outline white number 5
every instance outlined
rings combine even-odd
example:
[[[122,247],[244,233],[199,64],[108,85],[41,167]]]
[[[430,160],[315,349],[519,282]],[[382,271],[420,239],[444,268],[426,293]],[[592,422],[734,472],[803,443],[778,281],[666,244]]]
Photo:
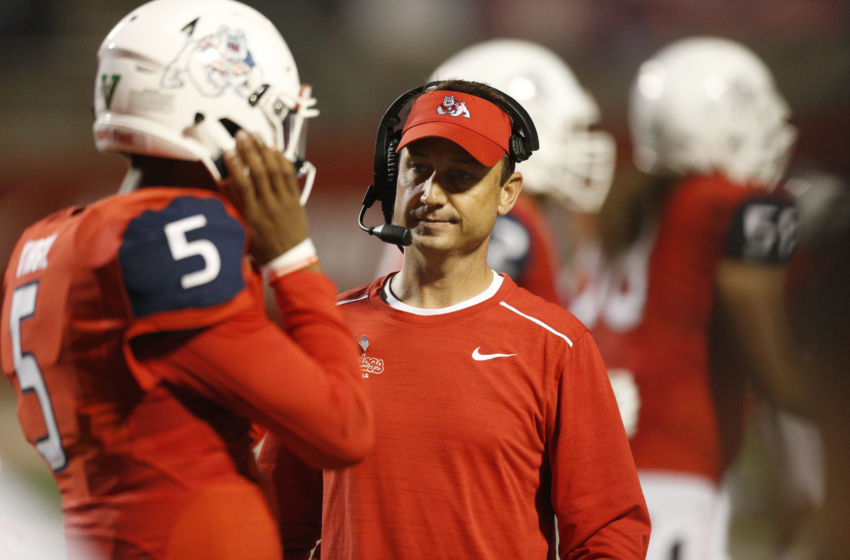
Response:
[[[203,269],[183,275],[181,279],[181,286],[185,289],[196,287],[213,281],[219,274],[221,267],[220,255],[215,245],[207,239],[200,239],[189,242],[186,236],[187,232],[205,227],[207,223],[206,217],[202,213],[175,221],[165,225],[164,229],[172,256],[176,261],[198,255],[204,259],[205,265]]]
[[[35,391],[44,419],[47,435],[36,441],[36,448],[54,471],[62,469],[67,463],[66,455],[63,449],[49,394],[44,381],[42,373],[34,356],[30,353],[22,353],[20,323],[34,314],[38,284],[33,283],[17,288],[13,294],[10,316],[10,329],[13,352],[13,362],[20,384],[21,392]]]

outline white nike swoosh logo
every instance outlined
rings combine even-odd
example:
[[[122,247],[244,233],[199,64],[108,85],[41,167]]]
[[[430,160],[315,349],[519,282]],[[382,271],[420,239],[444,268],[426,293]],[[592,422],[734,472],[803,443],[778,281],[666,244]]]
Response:
[[[472,358],[477,361],[481,361],[490,360],[495,358],[515,356],[517,354],[502,354],[498,353],[488,354],[481,354],[479,351],[480,347],[476,347],[472,353]]]

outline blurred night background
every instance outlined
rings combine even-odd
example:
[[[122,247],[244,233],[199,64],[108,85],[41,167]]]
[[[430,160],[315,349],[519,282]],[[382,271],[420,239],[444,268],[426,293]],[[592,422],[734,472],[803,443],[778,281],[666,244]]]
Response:
[[[629,87],[640,63],[669,41],[688,35],[707,34],[736,39],[753,49],[772,69],[780,92],[787,100],[800,135],[790,171],[819,170],[847,179],[850,173],[850,1],[839,0],[248,0],[278,26],[294,55],[303,82],[312,84],[322,114],[309,123],[308,157],[319,169],[308,208],[313,236],[326,271],[342,290],[370,281],[382,248],[379,241],[359,232],[355,221],[364,190],[370,183],[375,130],[382,113],[398,94],[423,82],[435,66],[460,48],[487,38],[509,37],[535,40],[559,53],[601,106],[601,127],[616,135],[620,163],[629,165],[630,148],[625,118]],[[0,260],[4,269],[14,242],[25,226],[54,210],[114,193],[126,166],[121,156],[96,152],[90,128],[97,46],[114,24],[140,2],[129,0],[1,0],[0,31],[7,54],[0,92],[0,162]],[[758,539],[772,539],[770,528],[759,523],[769,488],[770,470],[752,443],[739,468],[742,497],[737,498],[733,550],[736,559],[760,558]],[[23,477],[45,488],[48,502],[55,499],[52,481],[36,452],[23,444],[14,414],[14,394],[7,382],[0,382],[0,455],[7,469],[16,464]],[[367,221],[377,223],[381,213],[373,208]]]

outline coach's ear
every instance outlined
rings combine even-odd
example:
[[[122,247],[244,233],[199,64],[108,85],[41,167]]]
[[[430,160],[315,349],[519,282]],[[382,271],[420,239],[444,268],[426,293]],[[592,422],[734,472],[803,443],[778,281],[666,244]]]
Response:
[[[523,183],[523,178],[521,172],[513,172],[507,180],[500,186],[500,200],[498,210],[498,215],[506,215],[514,206],[522,189]]]

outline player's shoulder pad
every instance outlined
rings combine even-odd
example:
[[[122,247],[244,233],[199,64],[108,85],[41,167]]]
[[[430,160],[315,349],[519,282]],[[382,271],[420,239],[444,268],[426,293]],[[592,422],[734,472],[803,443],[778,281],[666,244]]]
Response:
[[[531,250],[532,240],[529,232],[521,220],[509,213],[509,214],[497,217],[490,238],[487,259],[488,265],[495,270],[505,273],[513,279],[518,280],[522,277],[527,265]]]
[[[770,195],[758,195],[743,200],[733,216],[726,244],[725,252],[728,257],[756,263],[775,264],[788,262],[793,254],[797,238],[797,209],[791,202],[782,197]]]
[[[144,210],[129,221],[121,242],[118,255],[124,282],[134,314],[139,318],[159,312],[209,307],[229,301],[245,287],[242,269],[243,253],[246,235],[242,225],[228,213],[223,202],[215,197],[200,197],[185,195],[174,198],[165,207]]]

